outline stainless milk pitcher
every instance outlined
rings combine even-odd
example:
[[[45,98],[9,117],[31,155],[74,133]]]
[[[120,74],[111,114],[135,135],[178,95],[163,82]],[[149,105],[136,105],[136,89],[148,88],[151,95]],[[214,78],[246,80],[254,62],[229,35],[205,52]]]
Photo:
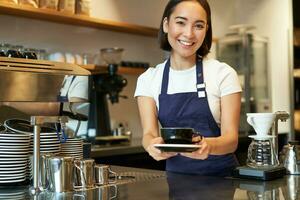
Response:
[[[94,172],[95,160],[93,159],[87,159],[79,160],[81,159],[77,159],[74,161],[75,169],[75,188],[92,188],[94,187],[95,179]]]
[[[96,164],[94,170],[95,168],[95,183],[98,185],[106,185],[112,183],[116,183],[117,181],[117,174],[111,170],[109,165]],[[111,174],[114,178],[114,180],[110,180],[109,178]]]
[[[73,187],[74,181],[74,158],[72,157],[67,157],[57,156],[55,157],[49,158],[48,165],[49,163],[50,183],[50,191],[55,192],[70,192],[74,190],[74,185]]]

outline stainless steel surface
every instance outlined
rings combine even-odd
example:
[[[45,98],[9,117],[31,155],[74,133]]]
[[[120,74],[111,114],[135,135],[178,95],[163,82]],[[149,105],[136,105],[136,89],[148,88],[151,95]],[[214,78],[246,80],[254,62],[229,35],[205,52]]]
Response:
[[[111,170],[109,165],[101,165],[97,164],[99,165],[95,165],[95,170],[94,168],[95,174],[95,184],[98,185],[105,185],[118,182],[117,181],[117,176],[115,172]],[[110,180],[110,175],[113,175],[114,179],[112,180]]]
[[[278,153],[278,121],[280,120],[282,122],[286,122],[286,120],[290,117],[289,113],[288,113],[285,111],[278,111],[274,113],[276,114],[276,116],[274,122],[274,124],[272,128],[272,135],[275,136],[273,140],[274,148],[276,153]]]
[[[50,183],[50,191],[55,192],[70,192],[74,191],[74,158],[72,157],[62,157],[56,156],[58,157],[53,157],[49,159],[49,163]]]
[[[35,194],[39,193],[41,191],[39,185],[39,167],[40,149],[40,126],[38,125],[34,125],[34,142],[33,157],[34,155],[33,162],[33,187],[31,190],[32,193]]]
[[[48,159],[55,155],[56,154],[50,153],[42,153],[44,154],[40,154],[39,165],[39,173],[38,178],[39,176],[38,185],[41,191],[44,191],[48,189],[50,180],[49,179],[50,174],[49,173]],[[30,178],[31,180],[34,176],[34,171],[33,164],[34,164],[33,160],[33,155],[31,155],[29,160],[30,162],[31,167],[30,170]]]
[[[38,196],[29,196],[27,186],[16,186],[8,188],[0,188],[0,196],[3,199],[23,199],[36,199],[43,200],[47,199],[68,200],[80,199],[105,200],[113,199],[124,200],[154,200],[181,199],[190,200],[194,199],[215,200],[242,200],[246,200],[250,199],[248,194],[251,193],[251,197],[263,200],[298,200],[300,197],[299,186],[300,176],[289,175],[282,178],[270,181],[265,181],[247,180],[208,176],[202,176],[171,173],[166,173],[162,171],[150,170],[124,167],[112,166],[112,170],[116,171],[120,175],[128,175],[137,177],[135,181],[130,178],[118,180],[117,185],[112,185],[104,186],[90,190],[69,192],[65,193],[51,193],[53,192],[42,193]],[[270,197],[264,199],[262,197]]]
[[[75,169],[75,183],[74,183],[76,188],[84,188],[84,189],[88,188],[92,188],[94,187],[95,179],[94,168],[95,164],[95,160],[93,159],[85,159],[83,160],[76,160],[74,161]]]
[[[64,63],[36,60],[28,59],[12,58],[0,57],[0,102],[3,101],[7,102],[11,101],[20,102],[24,101],[27,102],[55,102],[59,101],[58,96],[59,96],[63,81],[66,75],[78,75],[85,76],[90,75],[90,72],[82,68],[77,65]]]
[[[288,175],[289,174],[300,175],[300,146],[296,144],[296,142],[289,141],[287,145],[284,146],[282,151],[280,154],[280,159],[281,161],[284,165],[287,170]]]
[[[45,123],[57,123],[66,124],[64,123],[68,122],[68,118],[64,116],[32,116],[31,119],[31,125],[34,125],[34,146],[33,153],[34,151],[33,158],[33,186],[31,189],[31,193],[33,194],[37,194],[41,192],[41,190],[39,186],[39,178],[40,180],[39,173],[39,168],[40,148],[40,130],[42,129],[39,127]]]

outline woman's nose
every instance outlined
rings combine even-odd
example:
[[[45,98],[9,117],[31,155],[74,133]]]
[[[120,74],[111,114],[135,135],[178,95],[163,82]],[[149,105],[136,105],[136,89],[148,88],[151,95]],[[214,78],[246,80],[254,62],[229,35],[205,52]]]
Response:
[[[184,36],[186,36],[188,38],[192,38],[194,35],[194,31],[192,26],[186,26],[184,30]]]

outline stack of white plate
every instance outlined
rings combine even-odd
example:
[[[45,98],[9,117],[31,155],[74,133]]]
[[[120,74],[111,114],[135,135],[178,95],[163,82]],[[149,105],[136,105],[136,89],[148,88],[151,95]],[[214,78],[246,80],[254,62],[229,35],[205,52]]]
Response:
[[[20,200],[29,199],[28,192],[28,188],[20,189],[16,188],[12,188],[8,189],[6,188],[2,188],[4,189],[0,189],[0,200]]]
[[[61,156],[69,156],[74,157],[78,159],[83,159],[83,140],[79,138],[68,138],[67,141],[61,144]]]
[[[27,169],[29,150],[30,140],[30,136],[27,134],[7,132],[5,133],[0,133],[0,184],[4,184],[17,183],[25,181],[27,176]]]
[[[40,133],[40,153],[50,153],[59,154],[61,149],[61,145],[59,139],[58,141],[57,133],[53,132],[49,132],[51,133]],[[33,134],[30,134],[30,153],[33,154],[33,136],[34,138]]]

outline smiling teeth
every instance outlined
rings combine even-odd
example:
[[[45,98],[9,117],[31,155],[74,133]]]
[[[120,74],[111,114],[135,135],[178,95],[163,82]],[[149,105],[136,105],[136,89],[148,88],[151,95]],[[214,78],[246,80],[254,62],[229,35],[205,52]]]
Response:
[[[184,45],[190,46],[194,43],[190,42],[187,42],[180,40],[179,39],[180,43],[182,43]]]

